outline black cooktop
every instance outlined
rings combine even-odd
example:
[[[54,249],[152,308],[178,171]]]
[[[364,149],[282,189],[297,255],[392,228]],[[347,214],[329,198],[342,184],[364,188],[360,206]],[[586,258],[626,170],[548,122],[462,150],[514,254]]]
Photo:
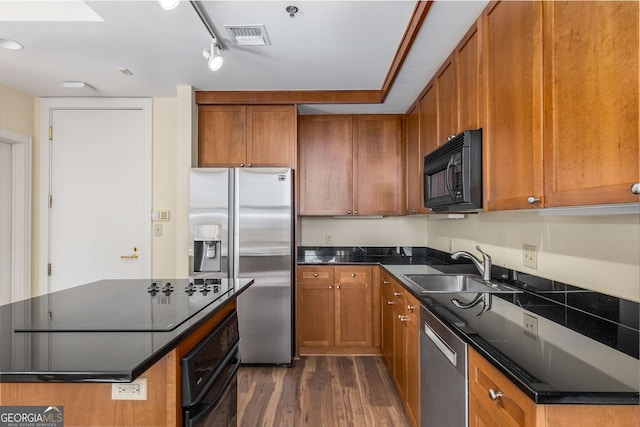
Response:
[[[29,304],[30,319],[14,328],[16,332],[160,332],[173,330],[209,305],[229,292],[232,288],[227,279],[193,278],[191,279],[143,280],[103,280],[80,287],[60,291],[24,301],[21,304]]]

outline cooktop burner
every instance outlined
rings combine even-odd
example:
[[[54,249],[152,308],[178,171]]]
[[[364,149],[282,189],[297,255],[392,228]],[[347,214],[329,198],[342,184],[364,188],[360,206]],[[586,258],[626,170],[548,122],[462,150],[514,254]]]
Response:
[[[171,331],[212,303],[226,295],[233,288],[233,280],[208,278],[189,278],[191,279],[155,280],[105,280],[49,294],[30,300],[31,319],[26,321],[23,326],[14,328],[16,332],[152,332]]]

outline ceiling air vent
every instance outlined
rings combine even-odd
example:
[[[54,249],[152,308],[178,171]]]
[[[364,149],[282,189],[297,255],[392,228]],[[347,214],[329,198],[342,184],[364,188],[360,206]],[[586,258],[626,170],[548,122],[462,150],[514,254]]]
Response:
[[[264,25],[254,25],[236,26],[226,25],[225,27],[233,43],[238,46],[263,46],[271,44]]]

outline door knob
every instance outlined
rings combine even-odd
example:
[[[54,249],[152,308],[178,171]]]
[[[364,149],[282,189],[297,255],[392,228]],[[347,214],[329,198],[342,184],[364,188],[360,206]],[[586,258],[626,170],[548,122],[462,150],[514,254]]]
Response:
[[[123,255],[119,258],[124,259],[136,259],[139,257],[137,251],[137,247],[134,247],[133,250],[133,254],[129,255]]]

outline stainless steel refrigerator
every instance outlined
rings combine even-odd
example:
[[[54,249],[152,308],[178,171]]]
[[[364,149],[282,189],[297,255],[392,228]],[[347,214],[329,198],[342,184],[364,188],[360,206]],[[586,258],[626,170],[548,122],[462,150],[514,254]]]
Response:
[[[238,314],[240,338],[240,355],[243,363],[258,364],[290,364],[292,359],[292,291],[293,257],[293,176],[290,168],[195,168],[190,171],[189,240],[190,244],[190,275],[194,277],[249,277],[255,279],[255,284],[238,297]]]

